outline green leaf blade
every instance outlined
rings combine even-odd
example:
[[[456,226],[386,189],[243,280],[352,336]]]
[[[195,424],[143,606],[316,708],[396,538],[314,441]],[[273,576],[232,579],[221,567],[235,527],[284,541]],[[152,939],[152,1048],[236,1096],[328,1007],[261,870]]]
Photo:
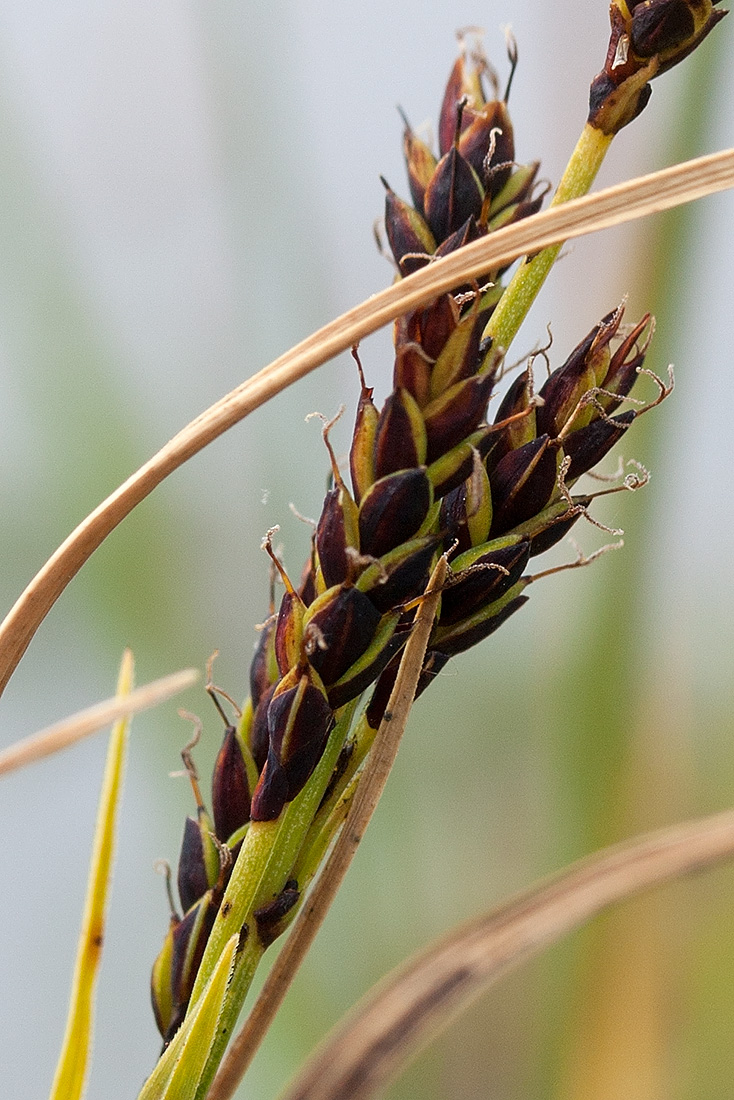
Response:
[[[215,1039],[229,982],[233,971],[239,936],[234,934],[226,944],[203,992],[172,1041],[166,1049],[140,1094],[138,1100],[193,1100]]]

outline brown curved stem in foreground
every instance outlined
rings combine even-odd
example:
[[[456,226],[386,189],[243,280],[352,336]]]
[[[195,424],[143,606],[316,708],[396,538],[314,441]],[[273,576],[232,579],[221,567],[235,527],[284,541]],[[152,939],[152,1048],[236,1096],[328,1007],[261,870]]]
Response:
[[[578,863],[498,909],[454,931],[391,974],[355,1008],[346,1021],[334,1030],[285,1094],[282,1100],[366,1100],[382,1090],[429,1040],[478,997],[494,981],[609,906],[653,886],[734,857],[734,810],[658,831],[609,848]]]
[[[283,389],[400,315],[465,282],[522,255],[568,239],[635,219],[734,186],[734,150],[724,150],[551,208],[483,238],[401,280],[329,323],[240,385],[191,422],[105,500],[68,536],[23,592],[0,627],[0,689],[1,693],[42,621],[62,591],[108,534],[166,477],[220,435]]]

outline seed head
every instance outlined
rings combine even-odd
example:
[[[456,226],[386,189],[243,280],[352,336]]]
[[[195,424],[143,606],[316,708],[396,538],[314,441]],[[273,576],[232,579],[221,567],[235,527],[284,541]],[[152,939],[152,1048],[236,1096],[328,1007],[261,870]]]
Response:
[[[543,196],[533,197],[538,164],[519,166],[514,163],[514,136],[505,96],[498,97],[497,78],[479,47],[470,50],[467,41],[462,41],[460,54],[448,79],[439,118],[437,156],[413,131],[406,119],[403,146],[413,207],[398,197],[386,183],[385,229],[392,252],[401,274],[406,275],[425,265],[431,257],[445,255],[497,228],[523,218],[538,210]],[[512,74],[518,59],[514,41],[509,50]],[[493,85],[494,96],[487,97],[486,79]],[[495,273],[488,272],[481,282],[490,282]]]
[[[605,66],[592,83],[590,93],[589,124],[607,134],[614,134],[639,115],[651,96],[650,80],[675,65],[693,51],[728,12],[715,7],[717,0],[613,0],[610,9],[611,33]]]
[[[152,978],[154,1009],[161,1033],[169,1039],[184,1015],[204,946],[222,897],[231,858],[250,822],[274,821],[303,789],[321,759],[341,709],[372,688],[364,714],[374,731],[384,715],[406,641],[437,555],[447,551],[451,561],[417,689],[424,691],[450,659],[490,635],[527,601],[528,561],[556,544],[588,510],[592,496],[570,493],[575,481],[600,461],[640,415],[670,392],[658,379],[659,399],[643,407],[629,396],[642,367],[653,327],[649,315],[625,332],[622,305],[604,316],[535,392],[533,361],[514,379],[490,419],[489,404],[502,373],[502,352],[484,337],[487,323],[503,291],[499,270],[470,285],[460,286],[396,320],[393,390],[378,409],[359,362],[360,396],[349,455],[351,489],[345,484],[324,427],[332,476],[300,583],[294,586],[272,547],[272,531],[263,543],[285,588],[277,614],[273,600],[250,667],[251,698],[236,728],[227,724],[212,783],[213,823],[197,796],[198,815],[186,823],[178,876],[184,919],[173,918]],[[401,278],[466,243],[538,210],[543,196],[537,184],[538,164],[516,165],[508,105],[484,56],[464,45],[447,83],[439,118],[437,152],[406,126],[403,141],[412,206],[386,185],[386,234]],[[649,79],[699,42],[721,16],[707,0],[613,0],[612,43],[604,70],[592,87],[592,126],[619,128],[645,105]],[[264,946],[282,931],[301,891],[294,879],[254,914],[257,937]],[[534,357],[551,361],[548,347]],[[342,768],[350,750],[341,745]],[[338,765],[329,790],[336,790]]]
[[[156,1022],[163,1038],[165,1048],[183,1021],[207,940],[221,901],[221,893],[209,891],[193,905],[181,920],[171,924],[162,950],[153,966],[151,982],[151,995]]]
[[[215,763],[212,780],[212,803],[215,832],[220,841],[224,844],[250,820],[250,785],[245,757],[246,750],[241,741],[234,726],[228,725],[225,730],[224,738]]]
[[[251,816],[254,821],[271,820],[278,817],[285,803],[292,800],[303,787],[319,759],[334,720],[324,687],[317,673],[306,662],[291,669],[281,680],[274,691],[267,710],[268,756],[252,797]]]

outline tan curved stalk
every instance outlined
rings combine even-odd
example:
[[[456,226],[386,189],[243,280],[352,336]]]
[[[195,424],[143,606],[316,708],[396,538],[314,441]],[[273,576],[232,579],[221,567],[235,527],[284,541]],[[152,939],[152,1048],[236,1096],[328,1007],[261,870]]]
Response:
[[[286,387],[400,315],[482,273],[550,245],[637,218],[734,186],[734,150],[724,150],[554,207],[487,236],[434,263],[377,294],[320,329],[240,385],[192,421],[106,499],[70,534],[29,584],[0,626],[0,689],[1,693],[39,626],[63,590],[109,533],[166,477],[229,428]]]
[[[122,698],[117,696],[87,708],[9,746],[0,752],[0,776],[60,751],[106,727],[113,722],[158,705],[193,685],[200,677],[197,669],[184,669],[131,691]]]
[[[660,830],[608,848],[581,861],[505,905],[457,929],[387,976],[328,1037],[281,1100],[365,1100],[381,1093],[415,1054],[498,978],[539,952],[608,906],[658,884],[734,857],[734,811],[730,810],[714,816]]]

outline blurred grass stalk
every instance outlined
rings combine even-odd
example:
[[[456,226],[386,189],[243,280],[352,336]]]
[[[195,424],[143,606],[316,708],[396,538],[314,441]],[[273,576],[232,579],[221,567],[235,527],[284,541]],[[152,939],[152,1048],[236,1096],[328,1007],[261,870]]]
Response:
[[[576,651],[555,687],[565,701],[562,761],[584,850],[594,850],[640,831],[685,818],[691,811],[695,777],[682,746],[681,731],[691,732],[697,724],[692,705],[692,672],[660,637],[650,649],[648,592],[654,589],[655,560],[650,548],[660,545],[659,510],[640,499],[626,499],[622,524],[634,532],[624,551],[607,562],[605,583],[591,586],[585,608],[587,629],[579,632]],[[697,933],[691,917],[676,906],[671,891],[662,890],[612,910],[579,935],[568,1015],[560,1019],[554,1033],[557,1051],[544,1094],[566,1100],[659,1100],[685,1094],[678,1051],[682,1029],[694,1008],[690,989],[685,989],[685,957]],[[658,320],[657,354],[660,362],[678,353],[689,318],[681,308],[681,275],[687,268],[702,215],[699,207],[688,204],[646,224],[631,273],[631,283]],[[670,163],[693,156],[697,147],[708,144],[726,56],[727,39],[713,34],[706,51],[688,59],[678,105],[672,105],[666,161]],[[657,472],[672,466],[672,449],[680,445],[661,419],[647,418],[634,445]],[[603,637],[604,677],[588,677],[589,653]],[[717,1095],[702,1081],[690,1098]],[[687,362],[678,362],[681,373],[689,369]]]

